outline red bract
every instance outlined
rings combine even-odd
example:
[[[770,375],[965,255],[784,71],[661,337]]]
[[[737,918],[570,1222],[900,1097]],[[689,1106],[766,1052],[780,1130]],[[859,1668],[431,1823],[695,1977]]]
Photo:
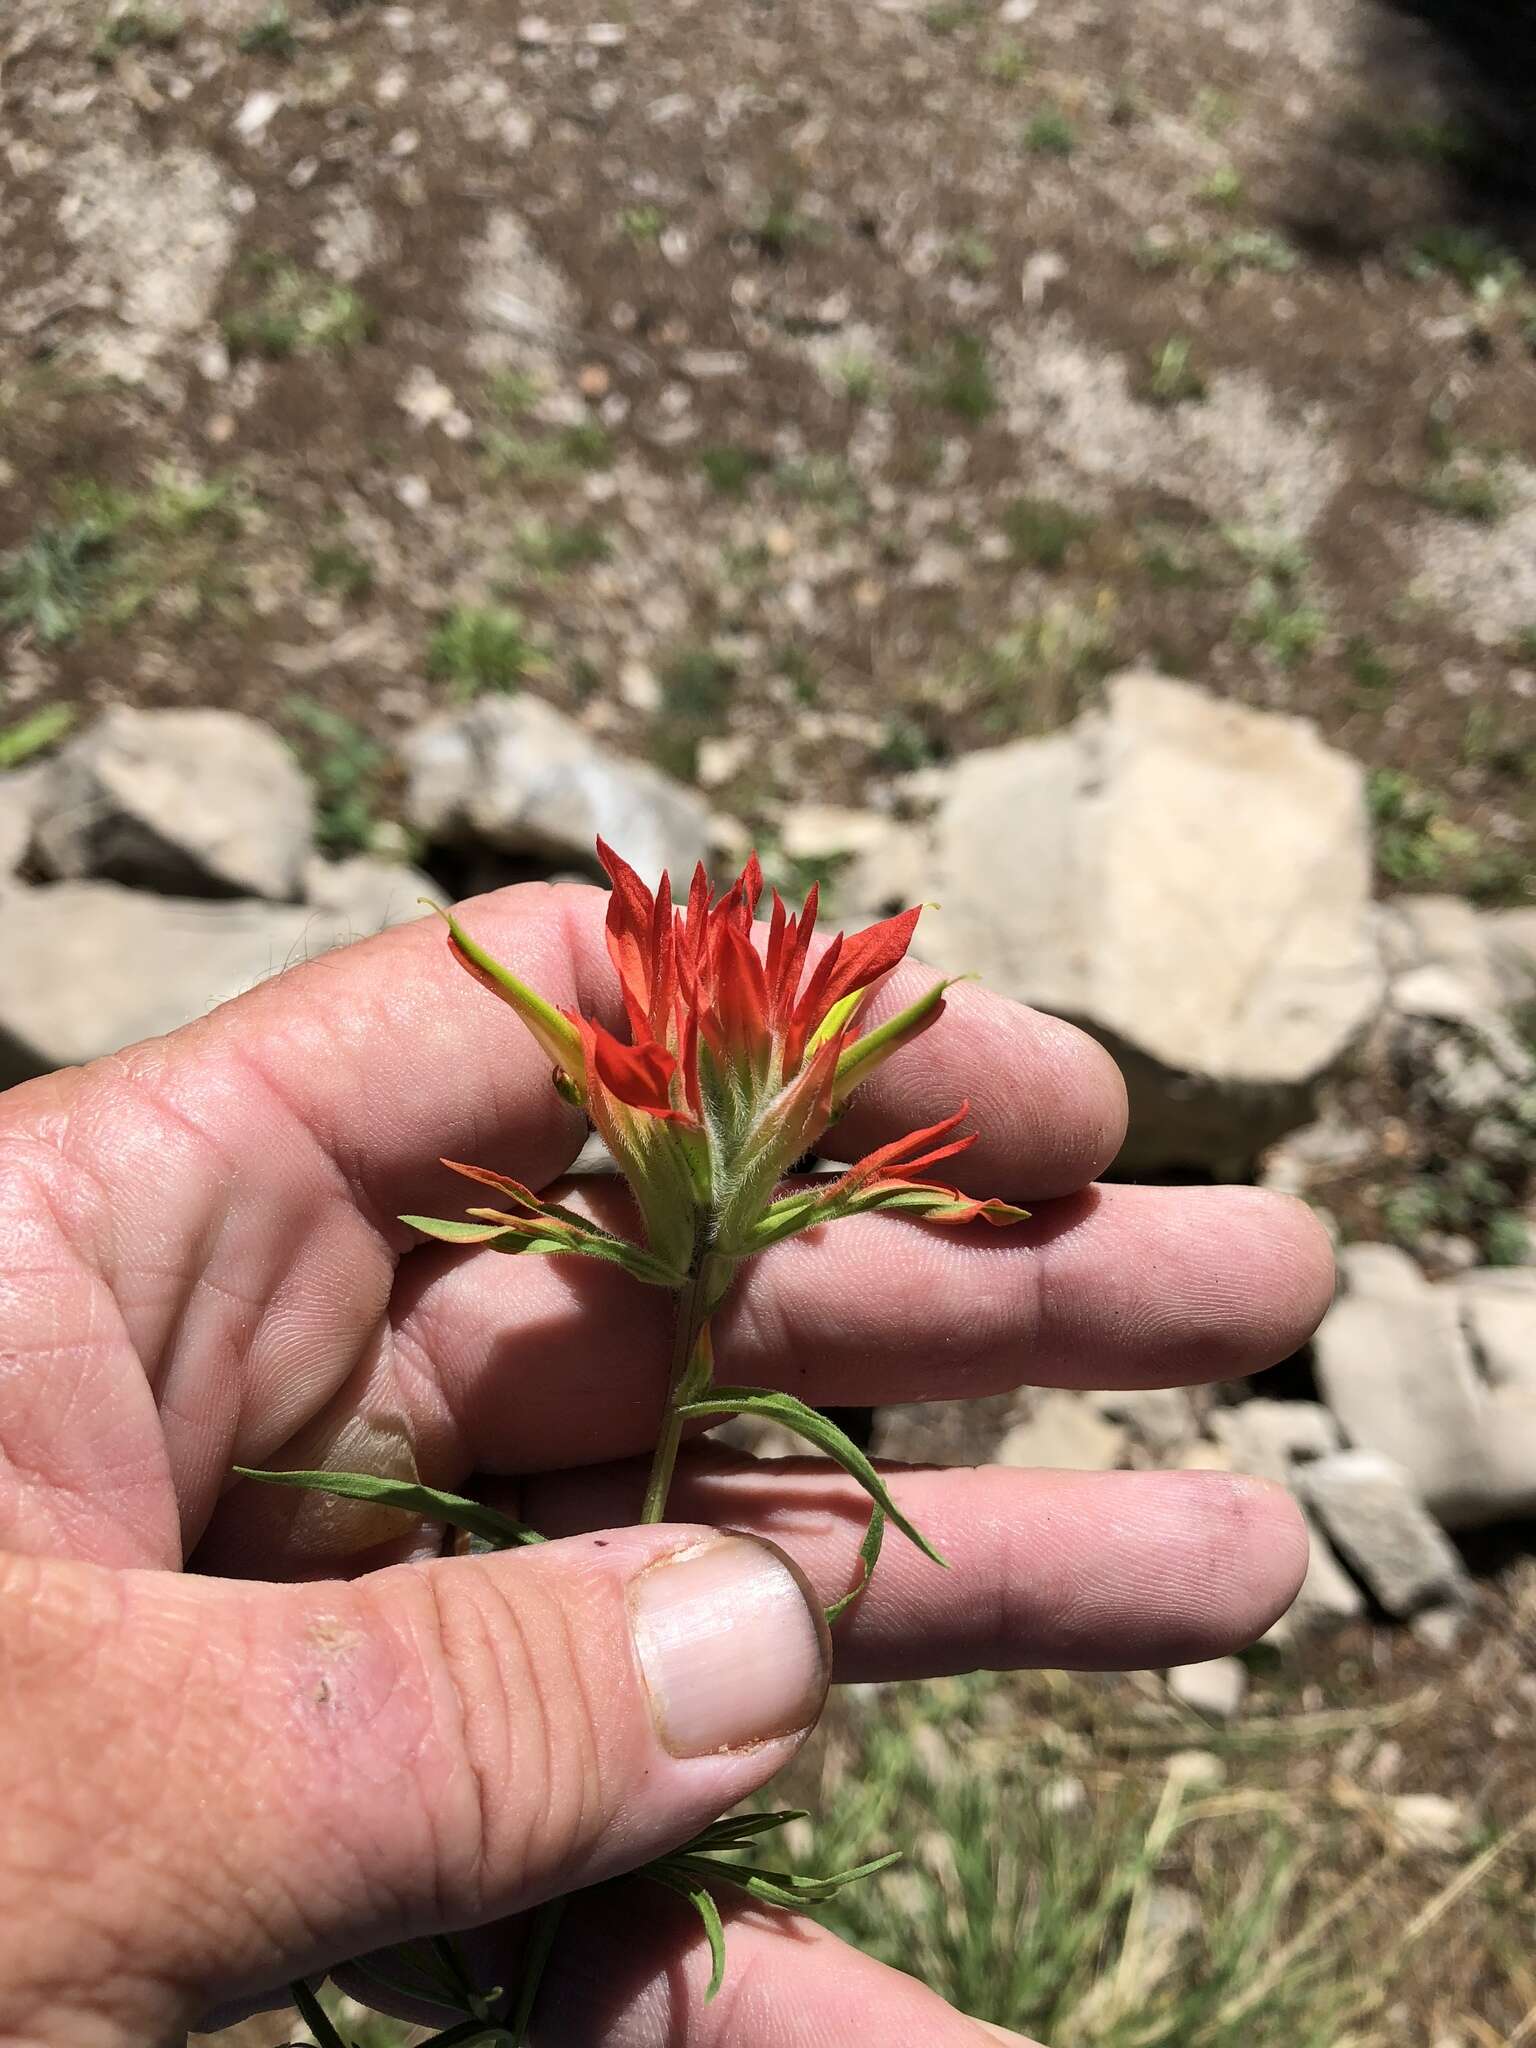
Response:
[[[685,1114],[701,1124],[705,1111],[700,1068],[701,1046],[723,1075],[779,1087],[799,1074],[811,1038],[837,1004],[855,991],[868,994],[906,952],[920,912],[911,909],[847,940],[839,933],[825,948],[808,978],[805,972],[818,912],[818,888],[813,884],[798,915],[790,913],[775,889],[765,951],[754,945],[754,922],[764,882],[755,854],[728,892],[713,902],[702,866],[695,871],[686,912],[674,913],[666,876],[654,896],[633,868],[600,839],[597,852],[613,886],[606,923],[607,948],[618,972],[634,1049],[649,1049],[643,1066],[613,1058],[614,1040],[599,1026],[594,1027],[607,1061],[602,1083],[626,1105],[655,1114]],[[657,1084],[663,1072],[673,1085],[663,1105]],[[855,1018],[841,1019],[843,1038]]]
[[[873,1208],[902,1208],[942,1222],[1011,1221],[1021,1213],[1000,1202],[977,1202],[913,1175],[973,1142],[951,1136],[966,1111],[872,1154],[839,1179],[779,1198],[781,1177],[818,1141],[848,1094],[941,1015],[946,983],[936,983],[914,1003],[870,1032],[860,1032],[860,1017],[881,982],[905,955],[920,913],[916,908],[815,947],[819,891],[813,886],[797,914],[773,890],[765,933],[756,921],[765,882],[756,855],[718,898],[699,867],[680,910],[665,875],[654,893],[626,861],[599,839],[597,853],[612,883],[605,938],[618,980],[629,1035],[622,1039],[597,1019],[554,1010],[448,920],[454,953],[481,983],[510,1004],[557,1064],[557,1082],[588,1114],[635,1193],[645,1227],[644,1276],[678,1286],[707,1260],[716,1279],[733,1261],[812,1225]],[[542,1236],[529,1219],[556,1213],[521,1189],[518,1216],[499,1249],[588,1250],[568,1214]],[[619,1240],[605,1239],[600,1255],[612,1258]]]

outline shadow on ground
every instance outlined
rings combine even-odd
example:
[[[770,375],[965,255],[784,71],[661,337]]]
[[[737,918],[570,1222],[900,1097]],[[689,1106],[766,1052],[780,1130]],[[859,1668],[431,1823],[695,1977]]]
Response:
[[[1392,66],[1404,36],[1427,49],[1443,68],[1448,104],[1462,129],[1462,147],[1450,151],[1448,165],[1472,198],[1500,199],[1522,210],[1527,231],[1536,231],[1536,165],[1531,146],[1536,139],[1536,11],[1527,0],[1385,0],[1366,52],[1367,60]]]

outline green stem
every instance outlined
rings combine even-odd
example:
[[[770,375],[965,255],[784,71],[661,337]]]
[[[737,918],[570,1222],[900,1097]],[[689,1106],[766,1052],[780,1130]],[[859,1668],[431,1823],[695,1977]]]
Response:
[[[707,1247],[698,1255],[678,1296],[676,1329],[664,1418],[658,1437],[641,1517],[643,1525],[663,1521],[681,1441],[684,1423],[679,1411],[685,1403],[702,1395],[712,1381],[712,1353],[709,1337],[709,1314],[718,1291],[719,1261]]]

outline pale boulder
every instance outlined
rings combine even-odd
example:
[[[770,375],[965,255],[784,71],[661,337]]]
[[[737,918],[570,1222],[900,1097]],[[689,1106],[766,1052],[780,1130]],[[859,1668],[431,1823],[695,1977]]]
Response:
[[[1309,721],[1246,709],[1165,677],[1126,673],[1107,684],[1104,705],[1057,734],[968,755],[945,773],[928,827],[909,829],[928,896],[940,905],[923,920],[923,956],[945,972],[976,972],[993,987],[1085,1025],[1121,1058],[1132,1094],[1127,1163],[1147,1166],[1180,1163],[1236,1173],[1279,1134],[1310,1119],[1314,1089],[1377,1013],[1384,982],[1369,910],[1371,862],[1361,767],[1323,742]],[[844,896],[865,909],[885,908],[889,865],[878,850],[851,873]]]
[[[653,884],[665,867],[684,888],[696,862],[709,858],[712,818],[697,794],[646,764],[609,752],[572,721],[534,697],[484,697],[463,709],[428,721],[409,735],[402,750],[408,776],[406,811],[411,826],[431,842],[482,844],[508,855],[542,858],[563,865],[592,863],[597,835],[612,845]]]
[[[300,896],[315,821],[312,788],[291,752],[271,729],[238,713],[206,708],[150,710],[116,707],[64,747],[47,768],[35,815],[32,850],[42,872],[62,880],[109,880],[180,896],[253,896],[288,902]]]
[[[996,1463],[1014,1468],[1104,1471],[1113,1470],[1124,1461],[1130,1444],[1127,1430],[1102,1416],[1088,1396],[1064,1390],[1050,1390],[1034,1396],[1030,1416],[1010,1429],[997,1448]]]
[[[1211,1720],[1225,1721],[1235,1718],[1240,1711],[1247,1691],[1248,1678],[1246,1668],[1236,1656],[1228,1656],[1196,1663],[1173,1667],[1166,1674],[1171,1696]]]
[[[1536,1294],[1525,1274],[1475,1273],[1452,1284],[1430,1284],[1407,1255],[1387,1246],[1348,1247],[1339,1260],[1343,1289],[1315,1335],[1314,1352],[1320,1390],[1351,1444],[1383,1456],[1405,1471],[1432,1514],[1447,1529],[1469,1528],[1536,1513]]]
[[[313,907],[345,918],[360,938],[421,917],[431,904],[447,905],[446,893],[427,876],[409,865],[361,855],[333,862],[313,855],[305,868],[305,899]]]
[[[0,887],[0,1088],[173,1030],[271,976],[355,936],[353,920],[346,913],[248,900],[215,902],[165,898],[103,882],[68,882],[34,888]]]
[[[1305,1496],[1331,1538],[1388,1612],[1404,1619],[1430,1610],[1464,1605],[1470,1596],[1470,1584],[1459,1556],[1424,1505],[1404,1470],[1367,1449],[1333,1454],[1305,1468]]]

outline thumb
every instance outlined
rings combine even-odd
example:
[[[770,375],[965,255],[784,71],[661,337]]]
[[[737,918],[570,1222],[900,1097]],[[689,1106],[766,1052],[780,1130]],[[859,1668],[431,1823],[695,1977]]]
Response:
[[[515,1553],[401,1566],[356,1581],[276,1587],[9,1557],[0,1560],[0,1800],[0,2039],[117,2048],[164,2036],[220,2000],[248,1996],[384,1944],[499,1916],[638,1864],[680,1841],[769,1778],[792,1753],[824,1702],[830,1651],[823,1615],[796,1569],[770,1544],[713,1531],[662,1526],[577,1538]]]

